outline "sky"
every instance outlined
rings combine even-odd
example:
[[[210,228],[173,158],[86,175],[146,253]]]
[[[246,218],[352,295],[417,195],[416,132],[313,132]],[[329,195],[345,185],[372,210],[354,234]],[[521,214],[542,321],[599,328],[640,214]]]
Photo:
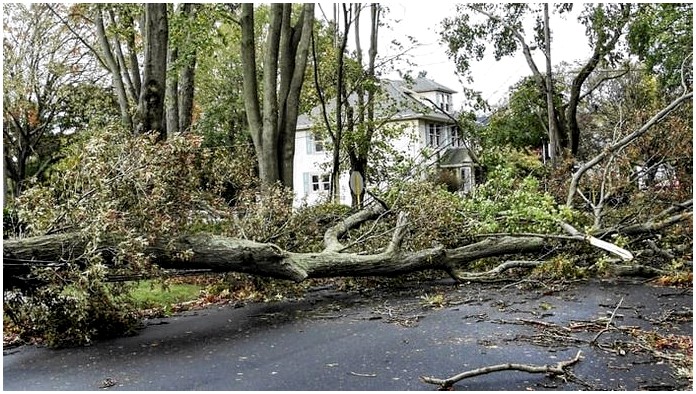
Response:
[[[454,16],[456,3],[451,1],[435,1],[431,0],[405,3],[383,2],[390,10],[386,20],[391,26],[391,32],[387,29],[380,30],[380,42],[385,46],[379,49],[380,54],[388,55],[390,51],[387,44],[394,38],[401,39],[407,35],[415,36],[420,44],[409,52],[412,56],[412,61],[418,65],[413,67],[414,77],[421,70],[426,70],[428,77],[458,92],[462,92],[462,84],[456,74],[454,62],[448,59],[445,46],[439,42],[440,23],[444,18]],[[523,55],[520,51],[516,56],[495,61],[490,52],[481,62],[473,63],[472,71],[473,83],[466,86],[481,92],[483,97],[492,105],[496,105],[507,96],[508,88],[523,77],[532,74]],[[552,64],[556,65],[563,61],[571,63],[588,58],[590,51],[584,31],[584,27],[576,20],[577,16],[569,16],[562,18],[552,14],[550,23],[552,30]],[[536,51],[535,62],[543,71],[545,62],[541,51]],[[454,94],[455,108],[459,108],[462,100],[461,94]],[[398,78],[398,74],[394,72],[385,76],[389,78]]]

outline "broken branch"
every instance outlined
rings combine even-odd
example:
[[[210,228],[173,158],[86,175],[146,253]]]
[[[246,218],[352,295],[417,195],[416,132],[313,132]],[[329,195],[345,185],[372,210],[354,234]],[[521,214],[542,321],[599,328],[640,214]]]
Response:
[[[420,378],[424,383],[435,384],[441,386],[441,388],[448,388],[457,382],[465,379],[490,373],[507,370],[516,370],[531,373],[545,373],[555,375],[562,375],[566,374],[565,368],[578,362],[582,358],[580,349],[573,359],[559,362],[554,365],[543,365],[521,364],[512,363],[502,364],[479,368],[461,373],[446,379],[441,379],[433,377],[421,376]]]

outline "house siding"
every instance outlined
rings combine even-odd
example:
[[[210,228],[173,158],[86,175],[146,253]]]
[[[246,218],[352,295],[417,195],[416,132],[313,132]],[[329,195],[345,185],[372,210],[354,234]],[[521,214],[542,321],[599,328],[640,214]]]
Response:
[[[312,175],[331,173],[331,147],[325,144],[323,152],[316,152],[313,148],[310,116],[304,114],[298,122],[298,129],[296,135],[294,165],[295,171],[294,175],[295,207],[299,207],[303,204],[313,205],[328,200],[328,193],[322,190],[314,191],[310,184]],[[393,120],[387,122],[388,127],[401,127],[397,137],[391,140],[392,147],[402,155],[407,158],[422,166],[433,166],[441,156],[441,151],[430,149],[431,154],[427,158],[422,156],[422,152],[427,146],[429,124],[436,123],[450,126],[454,123],[442,113],[432,112],[425,114],[419,114],[407,109],[397,113]],[[387,89],[391,94],[404,96],[399,100],[418,100],[422,105],[431,106],[422,99],[426,98],[436,103],[443,100],[451,102],[451,93],[455,92],[435,83],[426,86],[434,86],[438,90],[426,91],[416,91],[398,88],[404,84],[390,83]],[[349,186],[349,174],[347,170],[339,176],[339,189],[340,203],[351,205],[351,196]],[[443,148],[451,143],[449,132],[444,131],[440,147]],[[471,163],[461,163],[460,166],[454,165],[453,168],[465,166],[471,168]],[[467,185],[473,185],[473,177],[470,181]],[[472,171],[466,170],[467,177]],[[316,109],[311,113],[316,117]]]

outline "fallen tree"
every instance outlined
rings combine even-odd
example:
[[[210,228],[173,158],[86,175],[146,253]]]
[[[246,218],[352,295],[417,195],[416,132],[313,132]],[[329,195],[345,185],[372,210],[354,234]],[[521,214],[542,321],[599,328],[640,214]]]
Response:
[[[570,235],[527,234],[493,234],[478,241],[454,248],[438,246],[413,252],[403,250],[401,246],[409,226],[407,214],[399,214],[391,240],[381,252],[372,254],[349,253],[343,251],[346,247],[340,240],[346,233],[368,221],[380,218],[387,211],[383,205],[375,204],[348,217],[328,229],[324,236],[324,248],[321,252],[305,253],[289,252],[273,244],[202,233],[178,236],[170,239],[157,239],[143,250],[150,258],[150,262],[164,269],[189,270],[208,270],[212,272],[239,272],[299,282],[309,278],[391,276],[427,270],[442,270],[459,282],[492,279],[512,268],[528,268],[538,266],[542,261],[508,261],[486,272],[469,272],[470,264],[484,258],[539,252],[557,242],[584,242],[615,254],[625,261],[632,259],[632,255],[624,249],[588,234],[581,234],[569,224],[560,223]],[[5,241],[3,246],[4,272],[5,278],[25,276],[32,267],[58,267],[65,261],[81,262],[89,242],[77,233],[63,233]],[[617,272],[628,275],[647,274],[658,275],[661,270],[635,265],[618,266]],[[113,251],[118,240],[106,239],[97,248],[107,266],[113,259]],[[674,224],[691,217],[691,212],[678,214],[660,222]],[[641,226],[633,225],[625,228],[633,234],[640,230],[647,233],[655,229],[654,225],[646,224]],[[690,201],[679,205],[684,209],[692,206]],[[622,232],[618,227],[614,232]]]
[[[172,239],[158,239],[145,249],[153,264],[165,269],[207,269],[214,272],[237,272],[297,281],[313,278],[349,276],[390,276],[432,269],[447,271],[453,278],[460,279],[466,276],[461,270],[469,263],[482,258],[539,251],[545,244],[544,236],[512,236],[491,238],[453,249],[436,247],[415,252],[405,252],[400,248],[408,225],[406,215],[399,216],[391,241],[381,253],[363,254],[340,252],[345,247],[339,240],[347,231],[384,213],[385,209],[379,205],[374,205],[347,218],[327,231],[324,238],[324,250],[317,253],[297,253],[285,251],[273,244],[208,234],[183,235]],[[11,240],[6,241],[3,246],[4,269],[6,277],[26,272],[32,266],[59,266],[61,261],[80,261],[79,256],[84,255],[87,242],[75,233],[66,233]],[[111,251],[116,240],[106,241],[99,248],[106,264],[112,260]]]

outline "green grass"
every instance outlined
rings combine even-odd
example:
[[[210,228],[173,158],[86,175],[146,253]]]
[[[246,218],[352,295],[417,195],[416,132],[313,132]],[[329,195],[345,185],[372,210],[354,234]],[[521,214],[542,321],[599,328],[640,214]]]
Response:
[[[139,308],[167,308],[173,304],[194,300],[198,299],[202,286],[193,284],[169,284],[167,288],[163,290],[162,285],[152,281],[143,281],[138,283],[136,287],[131,291],[131,295],[135,301],[135,305]]]

